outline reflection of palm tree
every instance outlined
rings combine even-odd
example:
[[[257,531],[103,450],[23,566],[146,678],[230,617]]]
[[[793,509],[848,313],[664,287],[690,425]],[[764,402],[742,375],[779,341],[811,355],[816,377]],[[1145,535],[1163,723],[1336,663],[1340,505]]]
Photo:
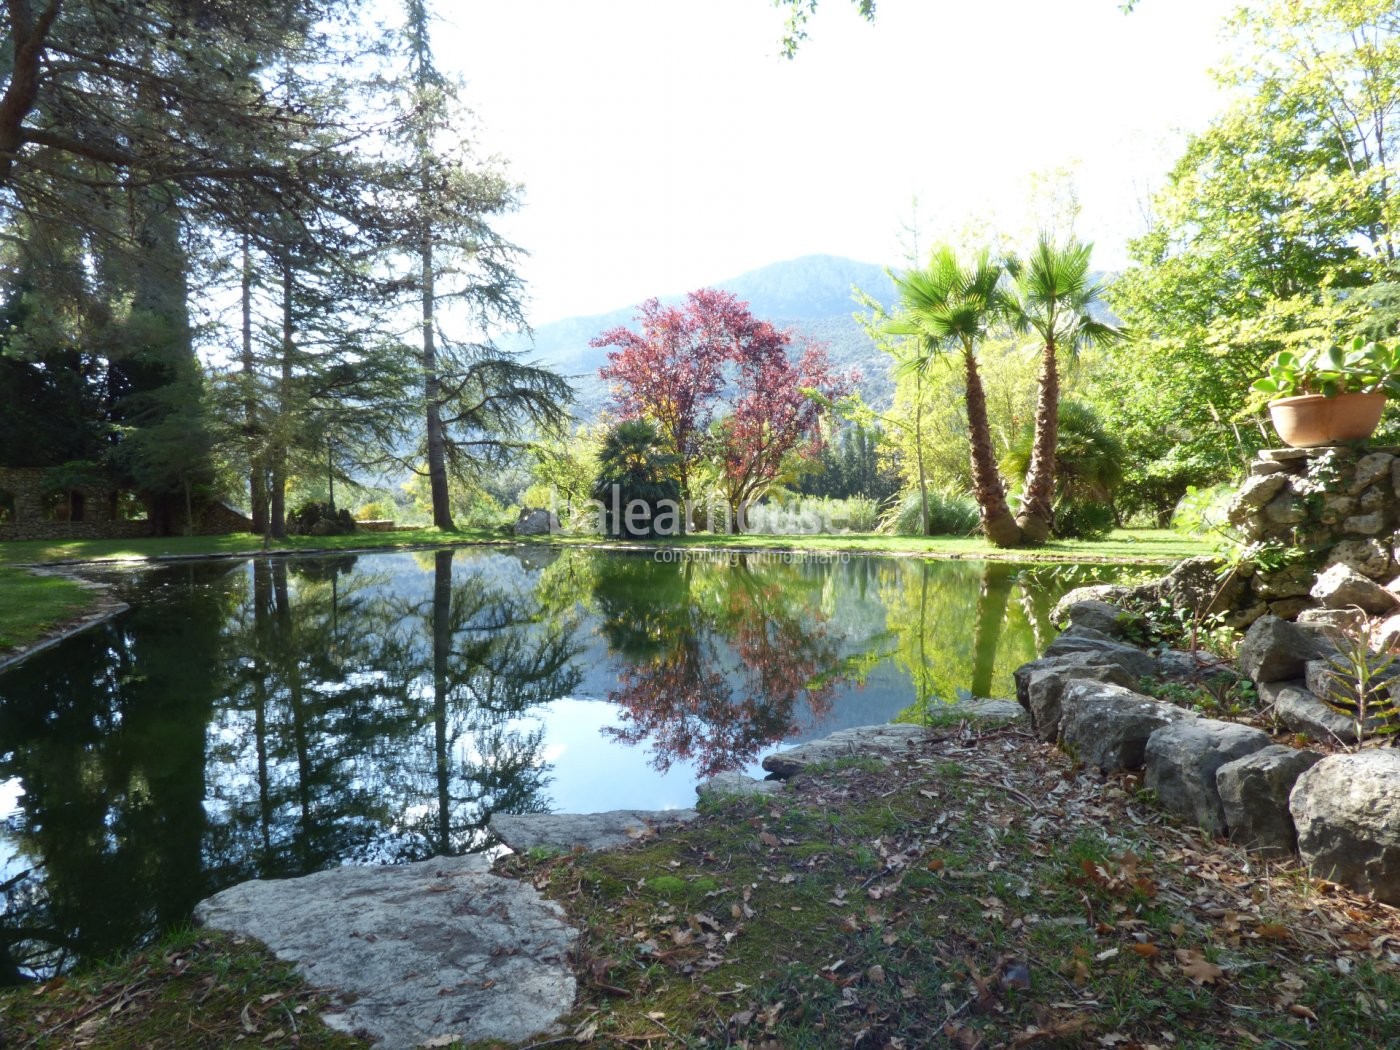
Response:
[[[991,696],[996,656],[1005,623],[1015,568],[1013,564],[988,562],[983,570],[978,604],[973,666],[970,689],[973,696],[986,697]]]

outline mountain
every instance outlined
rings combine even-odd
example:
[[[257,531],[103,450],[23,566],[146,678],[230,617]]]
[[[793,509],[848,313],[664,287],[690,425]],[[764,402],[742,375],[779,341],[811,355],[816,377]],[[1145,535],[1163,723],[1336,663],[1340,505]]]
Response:
[[[729,291],[748,303],[754,315],[824,345],[834,366],[841,372],[855,367],[862,375],[859,386],[868,403],[887,403],[893,388],[887,360],[852,317],[859,308],[852,297],[852,286],[857,286],[889,307],[894,298],[894,288],[883,267],[831,255],[810,255],[770,265],[709,286]],[[591,348],[588,341],[613,326],[634,324],[635,305],[592,316],[570,318],[538,326],[528,355],[575,379],[579,400],[577,412],[581,418],[594,418],[607,399],[607,391],[596,372],[606,361],[606,350]],[[660,297],[664,303],[680,302],[684,293]]]

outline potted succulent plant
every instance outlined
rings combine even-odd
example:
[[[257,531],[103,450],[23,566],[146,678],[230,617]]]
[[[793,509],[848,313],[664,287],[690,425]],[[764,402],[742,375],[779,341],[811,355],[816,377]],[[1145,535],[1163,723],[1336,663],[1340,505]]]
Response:
[[[1291,351],[1278,352],[1268,363],[1265,377],[1252,384],[1253,391],[1271,398],[1268,402],[1272,421],[1282,440],[1292,447],[1314,447],[1370,437],[1379,423],[1387,395],[1400,393],[1400,342],[1389,345],[1357,338],[1349,346],[1339,345],[1298,354]]]

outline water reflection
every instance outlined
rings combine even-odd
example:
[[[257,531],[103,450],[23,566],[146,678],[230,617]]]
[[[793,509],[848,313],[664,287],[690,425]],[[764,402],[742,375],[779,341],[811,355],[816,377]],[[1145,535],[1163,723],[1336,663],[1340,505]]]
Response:
[[[1010,671],[1049,635],[1049,603],[1079,579],[980,564],[857,559],[835,564],[763,556],[665,561],[593,551],[487,551],[231,561],[113,577],[133,610],[0,676],[0,982],[62,967],[74,957],[115,953],[184,918],[198,899],[247,877],[287,877],[346,862],[400,861],[483,849],[491,813],[600,808],[601,782],[636,784],[631,806],[656,806],[662,781],[682,778],[680,805],[696,779],[725,768],[749,768],[769,746],[930,709],[944,698],[1008,691]],[[597,710],[602,733],[578,734],[581,713]],[[550,796],[555,775],[570,785],[568,798]]]

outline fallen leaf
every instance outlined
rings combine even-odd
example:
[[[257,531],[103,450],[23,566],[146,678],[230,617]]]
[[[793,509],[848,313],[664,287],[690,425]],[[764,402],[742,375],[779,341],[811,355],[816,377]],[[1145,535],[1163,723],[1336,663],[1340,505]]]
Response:
[[[1219,967],[1205,959],[1199,952],[1188,949],[1177,949],[1175,955],[1184,975],[1193,982],[1199,984],[1213,983],[1223,976],[1224,971]]]
[[[1148,959],[1156,958],[1160,954],[1160,950],[1156,944],[1150,943],[1135,943],[1130,946],[1130,950],[1141,957]]]
[[[780,846],[780,841],[777,836],[770,832],[765,831],[759,835],[759,839],[762,844],[771,848],[776,848]]]
[[[1306,1006],[1295,1003],[1288,1006],[1288,1011],[1296,1016],[1315,1021],[1319,1020],[1315,1012]]]
[[[442,1034],[421,1042],[417,1046],[427,1048],[438,1048],[447,1047],[462,1040],[462,1036],[458,1034]]]
[[[873,984],[882,984],[886,981],[885,972],[882,966],[877,964],[870,966],[866,972],[867,977]]]

